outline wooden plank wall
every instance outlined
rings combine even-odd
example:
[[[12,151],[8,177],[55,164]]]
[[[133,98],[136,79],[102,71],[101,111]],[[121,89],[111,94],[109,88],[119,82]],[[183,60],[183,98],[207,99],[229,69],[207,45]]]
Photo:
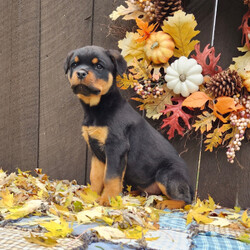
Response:
[[[110,35],[110,25],[132,28],[133,22],[125,22],[121,20],[112,23],[108,16],[115,8],[124,2],[123,0],[58,0],[54,1],[44,0],[14,0],[10,1],[0,0],[0,143],[0,167],[10,172],[18,168],[29,170],[39,167],[52,178],[76,180],[80,183],[87,183],[89,173],[89,154],[86,145],[81,137],[81,123],[83,115],[80,104],[72,92],[63,71],[63,63],[69,51],[76,48],[91,44],[116,49],[118,40],[122,38],[123,27],[114,35]],[[223,205],[232,207],[238,205],[245,207],[250,206],[250,174],[249,143],[245,142],[237,157],[239,163],[231,164],[226,163],[225,150],[220,150],[213,153],[204,152],[204,144],[200,155],[200,138],[192,134],[191,138],[174,138],[173,143],[179,152],[188,163],[192,182],[195,186],[199,156],[201,156],[201,167],[198,193],[201,198],[206,198],[208,193],[218,202]],[[236,47],[240,46],[241,34],[237,29],[241,22],[242,15],[246,12],[246,7],[237,0],[224,1],[220,0],[217,11],[214,38],[214,44],[217,53],[222,53],[220,64],[225,69],[231,62],[231,58],[238,55]],[[198,22],[198,28],[201,32],[198,38],[201,42],[201,49],[208,43],[212,43],[213,23],[216,0],[193,0],[185,2],[185,11],[194,14]],[[133,91],[124,91],[123,95],[128,99],[134,95]],[[159,130],[160,123],[148,121]],[[135,103],[130,101],[135,108]]]

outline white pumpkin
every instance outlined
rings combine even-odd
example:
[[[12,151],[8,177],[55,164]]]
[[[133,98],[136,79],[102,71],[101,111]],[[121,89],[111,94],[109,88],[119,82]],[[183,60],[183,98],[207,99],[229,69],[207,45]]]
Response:
[[[167,68],[166,72],[165,79],[167,83],[167,88],[172,89],[175,94],[180,94],[184,97],[188,96],[192,93],[198,91],[199,87],[199,86],[203,81],[202,68],[199,64],[198,65],[196,60],[192,58],[190,60],[186,57],[183,56],[176,60]]]

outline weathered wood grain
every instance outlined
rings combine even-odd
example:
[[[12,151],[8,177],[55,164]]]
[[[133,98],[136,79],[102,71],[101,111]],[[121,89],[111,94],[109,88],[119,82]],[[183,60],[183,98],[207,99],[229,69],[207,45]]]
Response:
[[[39,167],[41,168],[53,178],[74,180],[75,179],[80,183],[84,183],[85,178],[86,156],[86,145],[81,135],[81,125],[83,118],[83,111],[78,99],[73,93],[64,74],[63,67],[64,61],[67,55],[71,50],[90,44],[91,40],[91,35],[92,21],[91,17],[92,13],[92,1],[78,0],[69,1],[67,0],[61,0],[55,1],[43,0],[41,3],[41,72],[40,95],[40,129],[39,152]]]
[[[207,194],[210,194],[215,200],[217,202],[224,206],[232,207],[236,205],[243,208],[250,207],[250,184],[249,180],[250,174],[250,158],[249,154],[250,150],[250,143],[245,139],[242,144],[240,151],[236,153],[237,160],[233,165],[227,162],[226,153],[225,155],[226,149],[222,149],[216,150],[212,153],[204,152],[205,148],[203,147],[199,190],[199,194],[201,198],[207,198]],[[243,5],[242,1],[233,0],[231,1],[219,1],[214,44],[217,53],[222,53],[219,64],[225,69],[232,63],[232,57],[235,57],[241,54],[236,49],[241,46],[241,32],[237,30],[240,25],[242,17],[247,10],[246,6]]]
[[[17,1],[0,1],[0,95],[0,165],[4,170],[13,171],[17,168],[24,170],[31,170],[37,167],[38,129],[38,117],[39,77],[39,37],[40,1],[29,0],[23,1],[19,0]]]
[[[184,10],[186,13],[194,15],[197,22],[196,30],[200,30],[200,33],[194,38],[200,41],[201,48],[203,49],[207,43],[211,44],[213,21],[214,12],[215,0],[209,1],[191,0],[193,1],[187,1]],[[179,136],[177,136],[171,141],[181,155],[187,163],[189,168],[190,177],[194,190],[196,184],[197,174],[197,170],[199,162],[200,145],[201,141],[200,136],[194,133],[193,134],[185,136],[182,138]]]

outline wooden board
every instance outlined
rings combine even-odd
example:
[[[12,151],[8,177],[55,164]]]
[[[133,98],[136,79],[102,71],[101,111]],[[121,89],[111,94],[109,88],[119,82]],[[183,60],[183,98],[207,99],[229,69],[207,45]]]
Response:
[[[226,149],[222,149],[216,150],[212,153],[204,152],[205,148],[203,146],[203,150],[201,166],[201,171],[199,183],[199,194],[202,199],[207,198],[208,193],[218,202],[222,205],[230,207],[239,206],[243,208],[250,207],[250,184],[249,180],[250,174],[250,158],[249,154],[250,150],[250,143],[245,139],[242,144],[240,151],[236,153],[237,161],[233,164],[228,163],[226,157]],[[216,24],[214,45],[217,53],[222,53],[221,59],[219,64],[225,69],[232,63],[232,57],[235,57],[241,54],[236,49],[241,46],[241,31],[237,30],[241,23],[242,17],[247,12],[247,8],[240,2],[236,0],[232,0],[230,1],[219,1],[217,19]]]
[[[81,135],[81,125],[83,118],[83,112],[79,101],[72,91],[64,73],[63,67],[67,54],[72,50],[90,44],[92,23],[91,17],[92,9],[92,1],[78,0],[69,1],[65,0],[55,1],[43,0],[41,3],[41,72],[40,95],[40,129],[39,152],[39,167],[43,169],[46,173],[53,178],[74,180],[75,179],[80,183],[84,183],[85,178],[86,156],[86,145]]]
[[[40,9],[40,1],[29,0],[23,1],[0,1],[0,42],[1,46],[0,53],[0,139],[0,165],[4,170],[13,171],[17,168],[24,170],[31,170],[37,167],[38,133],[38,119],[39,75],[39,31]]]

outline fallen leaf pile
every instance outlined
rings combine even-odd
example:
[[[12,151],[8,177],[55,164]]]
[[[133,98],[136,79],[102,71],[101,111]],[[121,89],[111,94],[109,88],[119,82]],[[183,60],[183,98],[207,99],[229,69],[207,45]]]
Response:
[[[241,209],[238,206],[233,209],[226,209],[216,204],[211,196],[209,196],[208,200],[202,201],[198,198],[196,203],[192,205],[185,206],[184,210],[187,211],[186,220],[187,225],[194,221],[199,224],[207,224],[224,228],[228,228],[232,230],[239,230],[243,233],[237,239],[246,243],[250,243],[250,217],[247,210],[242,213]]]
[[[74,181],[70,182],[66,180],[58,181],[60,180],[50,181],[47,175],[42,173],[41,169],[36,169],[37,178],[33,176],[28,172],[23,172],[19,169],[17,173],[12,173],[8,175],[2,170],[0,170],[0,217],[4,220],[16,220],[25,217],[35,215],[40,217],[25,224],[31,225],[39,225],[47,231],[43,236],[37,236],[32,234],[26,240],[37,244],[51,246],[57,244],[56,239],[70,235],[73,230],[73,223],[83,224],[94,223],[98,223],[101,225],[94,228],[100,238],[108,240],[115,238],[120,238],[139,239],[149,230],[157,230],[159,227],[158,223],[160,215],[165,212],[149,206],[155,201],[164,199],[160,196],[151,196],[147,198],[139,196],[134,198],[130,195],[118,196],[110,201],[111,207],[107,207],[99,206],[96,202],[98,195],[91,190],[90,186],[80,186]]]
[[[128,194],[111,198],[110,203],[112,207],[107,207],[99,206],[96,202],[98,195],[91,190],[90,186],[79,186],[75,181],[59,180],[50,181],[47,175],[42,173],[41,169],[36,169],[37,178],[33,176],[28,172],[23,172],[19,169],[17,173],[12,173],[8,175],[2,170],[0,170],[0,218],[5,221],[18,219],[35,215],[39,217],[28,222],[21,222],[15,223],[20,226],[25,225],[31,226],[38,225],[43,228],[45,232],[43,236],[33,234],[25,238],[27,241],[44,246],[56,246],[58,238],[67,237],[72,233],[74,223],[78,225],[85,224],[98,223],[99,225],[90,230],[95,231],[100,239],[110,240],[122,238],[133,239],[157,240],[157,237],[153,238],[144,237],[148,230],[158,230],[160,216],[171,212],[168,212],[154,208],[154,204],[166,198],[159,196],[153,195],[146,197],[137,196],[135,197],[130,194],[131,187],[128,187]],[[245,242],[249,242],[250,224],[250,218],[246,210],[241,215],[239,207],[233,211],[216,212],[218,207],[210,196],[207,201],[201,201],[198,199],[196,204],[186,206],[184,210],[179,210],[187,220],[187,225],[194,221],[198,223],[209,224],[224,227],[228,227],[236,229],[243,228],[245,233],[239,239]]]

